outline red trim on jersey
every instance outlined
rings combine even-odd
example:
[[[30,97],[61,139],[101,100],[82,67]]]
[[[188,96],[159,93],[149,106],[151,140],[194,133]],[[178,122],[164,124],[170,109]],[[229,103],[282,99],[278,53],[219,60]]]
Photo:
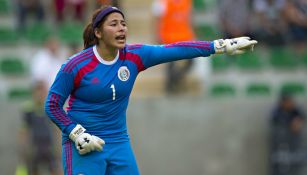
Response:
[[[81,82],[81,81],[85,75],[95,69],[96,67],[99,63],[96,57],[94,56],[90,62],[80,69],[78,71],[76,76],[74,80],[74,87],[75,89],[78,88]]]
[[[127,48],[129,50],[133,50],[141,48],[143,45],[144,44],[136,44],[132,45],[128,45]]]
[[[70,124],[72,122],[67,118],[66,114],[65,116],[59,106],[60,95],[58,95],[54,93],[52,93],[50,98],[49,107],[52,114],[58,121],[62,123],[66,126]]]
[[[78,54],[69,60],[65,66],[63,70],[65,71],[69,71],[70,70],[74,68],[72,67],[75,67],[77,61],[85,57],[89,57],[87,56],[92,54],[94,53],[90,51],[92,50],[90,49],[86,51],[82,53],[82,52],[79,54]]]
[[[139,72],[143,71],[144,69],[145,71],[145,67],[140,56],[136,54],[128,52],[125,53],[125,54],[122,52],[120,52],[119,59],[122,60],[127,60],[131,61],[136,64],[138,71]]]
[[[91,59],[94,54],[91,54],[86,57],[84,57],[80,59],[69,69],[68,70],[67,72],[70,73],[73,69],[73,68],[79,64],[80,63],[86,60]]]
[[[86,53],[78,55],[77,57],[73,58],[74,59],[66,64],[68,65],[64,67],[63,71],[66,72],[70,73],[76,65],[77,65],[81,62],[92,57],[94,55],[93,51],[91,54],[91,52],[87,53],[86,51]]]
[[[71,141],[67,141],[66,143],[65,141],[65,154],[66,170],[65,170],[67,173],[67,175],[72,175],[72,145]]]
[[[165,45],[164,47],[167,48],[182,47],[200,48],[201,49],[210,50],[211,48],[211,42],[207,42],[203,41],[205,42],[197,41],[193,41],[189,42],[182,42],[170,44]]]
[[[71,94],[68,102],[68,107],[65,109],[68,111],[70,111],[72,107],[73,101],[75,100],[75,96]]]

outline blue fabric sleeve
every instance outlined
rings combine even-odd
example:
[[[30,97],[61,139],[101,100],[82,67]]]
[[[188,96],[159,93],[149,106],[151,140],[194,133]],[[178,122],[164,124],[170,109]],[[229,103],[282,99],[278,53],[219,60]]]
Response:
[[[61,69],[58,73],[56,78],[54,82],[49,91],[45,104],[45,110],[50,119],[65,133],[69,135],[72,130],[76,125],[76,123],[71,120],[67,115],[63,108],[64,105],[66,100],[72,91],[74,86],[74,76],[72,72],[71,73],[65,72]],[[64,67],[63,65],[62,68]]]
[[[131,45],[128,47],[128,51],[132,51],[131,52],[136,54],[139,55],[145,68],[145,69],[150,67],[153,66],[164,63],[174,61],[185,59],[190,59],[198,57],[205,57],[210,56],[210,55],[215,53],[214,46],[213,42],[203,41],[192,41],[190,42],[180,42],[172,44],[162,45],[142,45],[138,47]],[[129,50],[129,48],[133,49]]]

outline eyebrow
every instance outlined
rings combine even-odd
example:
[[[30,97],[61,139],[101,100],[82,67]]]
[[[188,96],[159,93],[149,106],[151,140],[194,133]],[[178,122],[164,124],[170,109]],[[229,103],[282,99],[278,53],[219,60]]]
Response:
[[[120,22],[127,22],[125,20],[119,19],[121,20],[115,19],[112,20],[108,22],[110,23],[119,21]]]

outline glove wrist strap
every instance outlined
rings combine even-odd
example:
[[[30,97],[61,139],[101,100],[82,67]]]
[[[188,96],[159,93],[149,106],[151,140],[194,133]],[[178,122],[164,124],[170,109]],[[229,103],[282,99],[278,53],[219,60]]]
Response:
[[[214,45],[215,53],[217,54],[221,54],[226,52],[226,45],[225,40],[221,39],[217,39],[219,40],[214,40]]]
[[[69,138],[75,142],[75,141],[77,138],[78,137],[86,131],[85,127],[84,129],[80,124],[77,124],[75,128],[73,129],[69,135]]]

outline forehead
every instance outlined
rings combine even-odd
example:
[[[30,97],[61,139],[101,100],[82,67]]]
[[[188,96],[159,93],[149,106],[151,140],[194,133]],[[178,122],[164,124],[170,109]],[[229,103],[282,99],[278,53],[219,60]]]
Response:
[[[114,21],[115,20],[124,21],[124,18],[123,17],[120,13],[114,12],[110,14],[109,14],[106,19],[106,22]]]

